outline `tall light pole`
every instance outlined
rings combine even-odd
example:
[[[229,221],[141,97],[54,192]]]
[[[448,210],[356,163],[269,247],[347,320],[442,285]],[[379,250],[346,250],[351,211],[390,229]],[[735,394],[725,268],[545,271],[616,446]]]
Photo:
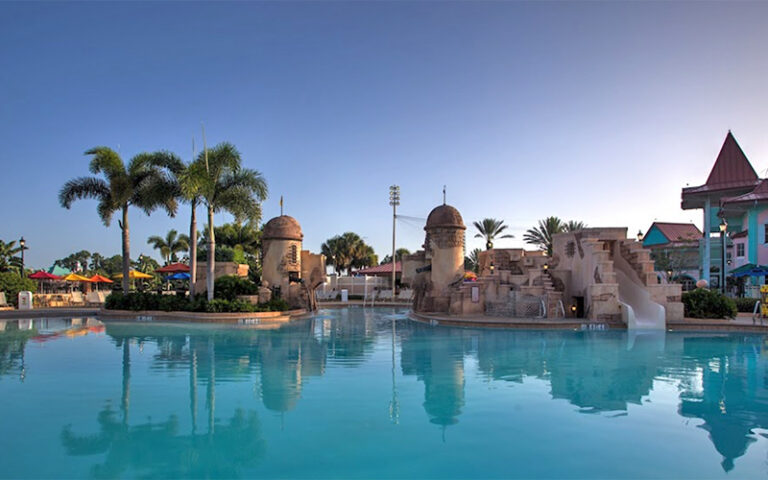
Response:
[[[26,248],[26,244],[25,240],[22,235],[20,239],[19,243],[21,250],[21,278],[25,278],[26,274],[25,273],[25,269],[24,252]]]
[[[396,185],[392,185],[390,188],[389,204],[393,207],[393,218],[392,241],[392,294],[394,299],[396,284],[396,254],[396,208],[400,203],[400,188]]]
[[[726,294],[726,274],[725,270],[726,266],[726,249],[727,245],[726,238],[727,225],[727,221],[723,218],[719,226],[721,234],[722,249],[721,268],[721,283],[720,287],[721,293]]]

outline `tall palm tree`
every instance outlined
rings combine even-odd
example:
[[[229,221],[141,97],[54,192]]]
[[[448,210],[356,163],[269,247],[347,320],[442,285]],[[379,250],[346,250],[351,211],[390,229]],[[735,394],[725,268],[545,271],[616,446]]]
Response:
[[[584,222],[580,221],[568,220],[563,226],[563,232],[572,232],[580,230],[588,227]]]
[[[157,207],[164,207],[170,216],[175,216],[177,204],[173,194],[173,185],[160,169],[154,165],[155,157],[162,152],[137,154],[126,164],[116,152],[107,147],[95,147],[84,153],[92,156],[89,169],[93,175],[102,174],[104,178],[94,177],[80,177],[67,181],[59,192],[59,200],[62,207],[69,209],[75,200],[89,198],[98,200],[97,212],[105,226],[109,226],[115,212],[121,211],[121,218],[118,222],[122,235],[122,288],[127,292],[129,288],[130,252],[130,234],[128,218],[128,211],[130,206],[138,207],[148,215]]]
[[[178,233],[175,229],[171,229],[167,233],[165,237],[157,236],[150,236],[147,241],[148,244],[152,245],[154,249],[159,250],[166,264],[177,261],[176,253],[189,249],[189,237],[184,234],[178,235]]]
[[[504,221],[491,218],[486,218],[479,222],[476,221],[472,223],[478,231],[474,238],[485,238],[486,242],[486,249],[489,250],[493,248],[493,241],[497,238],[514,238],[514,236],[510,234],[500,235],[509,227],[502,222]]]
[[[223,142],[209,150],[205,148],[195,161],[188,167],[182,176],[182,190],[189,194],[195,191],[207,208],[208,224],[207,273],[206,277],[207,295],[209,301],[213,299],[214,287],[215,249],[214,216],[215,212],[224,210],[234,215],[236,219],[246,219],[257,221],[261,216],[261,202],[266,199],[268,191],[266,181],[258,171],[242,167],[242,160],[239,152],[231,143]]]
[[[537,246],[542,250],[546,252],[548,256],[552,256],[552,235],[563,232],[564,226],[563,222],[557,217],[551,216],[538,221],[538,227],[531,228],[524,234],[523,238],[526,243],[532,244]]]

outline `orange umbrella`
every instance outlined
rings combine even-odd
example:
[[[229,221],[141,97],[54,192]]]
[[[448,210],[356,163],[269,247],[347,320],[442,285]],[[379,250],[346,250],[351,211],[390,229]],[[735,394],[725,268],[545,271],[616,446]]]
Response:
[[[96,288],[98,292],[98,284],[101,283],[114,283],[113,281],[108,278],[102,276],[98,274],[96,274],[89,278],[90,282],[96,283]]]
[[[92,282],[99,283],[114,283],[113,281],[108,278],[102,276],[98,274],[96,274],[88,279]]]

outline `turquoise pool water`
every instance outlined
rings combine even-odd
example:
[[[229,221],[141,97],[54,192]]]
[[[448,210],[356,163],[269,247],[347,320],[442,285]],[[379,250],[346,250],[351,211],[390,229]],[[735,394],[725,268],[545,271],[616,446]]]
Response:
[[[709,333],[674,333],[632,336],[622,332],[492,331],[435,327],[409,322],[399,310],[352,308],[322,311],[318,316],[271,331],[197,325],[105,323],[83,320],[35,321],[7,322],[0,336],[0,476],[4,478],[139,477],[279,478],[762,478],[768,474],[768,338],[760,335]]]

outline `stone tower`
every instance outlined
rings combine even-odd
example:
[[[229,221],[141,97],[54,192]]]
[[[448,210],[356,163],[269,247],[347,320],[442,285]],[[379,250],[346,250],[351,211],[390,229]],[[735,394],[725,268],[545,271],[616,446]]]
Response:
[[[269,283],[269,287],[279,287],[284,294],[288,294],[291,280],[296,281],[301,278],[303,233],[297,220],[290,216],[282,215],[271,219],[263,228],[263,250],[262,279]]]
[[[461,216],[457,209],[451,206],[444,204],[433,209],[430,213],[425,227],[426,235],[424,247],[426,259],[431,259],[431,293],[434,311],[447,311],[450,303],[450,285],[462,278],[464,273],[464,233],[466,229]]]

